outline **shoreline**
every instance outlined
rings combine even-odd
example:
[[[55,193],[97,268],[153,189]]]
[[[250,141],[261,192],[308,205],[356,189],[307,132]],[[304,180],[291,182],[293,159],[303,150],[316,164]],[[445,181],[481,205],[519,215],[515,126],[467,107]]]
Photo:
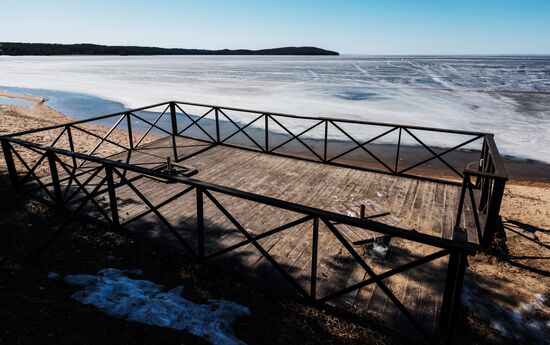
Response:
[[[44,127],[64,124],[77,120],[74,118],[63,114],[49,107],[44,105],[45,98],[6,93],[0,93],[0,96],[32,102],[33,106],[13,105],[0,104],[0,135],[4,135]],[[79,152],[87,152],[95,147],[99,139],[78,130],[73,130],[71,133],[73,137],[74,149]],[[23,140],[49,145],[60,135],[62,129],[57,130],[46,131],[37,135],[33,135],[29,138],[22,137]],[[128,141],[127,131],[120,129],[115,129],[111,134],[109,138],[111,141],[121,145],[126,145]],[[96,155],[104,157],[120,152],[120,147],[109,143],[106,143],[96,150]],[[104,133],[110,129],[108,127],[98,124],[83,123],[79,127],[93,133]],[[18,150],[18,152],[27,163],[32,162],[36,159],[36,154],[30,150]],[[57,143],[56,147],[67,148],[70,146],[66,135],[62,135]],[[39,175],[47,173],[49,170],[48,166],[44,162],[36,168],[35,172]],[[0,159],[0,172],[4,173],[6,169],[6,165],[2,155]],[[142,141],[145,143],[157,138],[153,135],[150,135]],[[16,164],[21,168],[22,164],[16,159]]]
[[[35,105],[44,103],[47,99],[42,97],[28,96],[29,95],[16,94],[1,92],[0,90],[0,97],[4,97],[14,99],[26,100],[35,103]]]
[[[66,91],[44,88],[36,88],[0,86],[0,94],[25,95],[38,98],[46,97],[45,105],[63,114],[81,120],[102,115],[126,111],[130,108],[120,101],[116,101],[109,98],[103,98],[92,93],[86,93],[71,91]],[[537,149],[525,147],[521,150],[516,145],[512,150],[509,146],[509,142],[497,136],[496,141],[503,159],[511,166],[511,170],[518,171],[512,174],[512,178],[524,181],[535,179],[540,180],[541,175],[546,182],[550,176],[550,172],[545,175],[542,171],[537,174],[529,172],[525,173],[521,172],[525,166],[538,166],[550,170],[550,158],[546,157],[546,161],[541,159],[545,152]],[[213,119],[207,117],[201,122],[201,126],[211,126],[211,130],[215,131]],[[334,143],[347,139],[336,131],[337,137],[329,136],[329,140]],[[30,106],[27,101],[12,99],[19,103],[11,103],[8,99],[7,104]],[[420,148],[419,152],[424,153],[424,149],[414,141],[410,143],[402,142],[402,144],[408,144],[413,147]],[[313,136],[305,135],[300,138],[322,139],[322,133]],[[233,128],[230,124],[223,121],[219,124],[232,132]],[[383,145],[383,140],[370,143],[367,147]],[[254,125],[247,127],[247,132],[252,132],[260,127]],[[440,128],[460,128],[449,124],[436,126]],[[149,103],[158,103],[164,99],[156,98]],[[285,133],[281,131],[269,131],[274,135]],[[434,143],[429,146],[435,150],[440,149]],[[406,124],[410,123],[404,120],[400,122],[390,121],[390,122]],[[421,137],[422,140],[430,140],[430,134],[426,137]],[[439,141],[447,142],[444,137],[439,136]],[[137,107],[141,107],[145,103],[135,103]],[[244,146],[249,146],[251,142],[244,142]],[[258,135],[263,137],[263,133],[259,131]],[[392,144],[397,142],[396,136]],[[202,133],[197,132],[199,138]],[[170,126],[169,122],[164,125]],[[357,140],[361,137],[360,132]],[[459,170],[463,167],[458,166]],[[246,124],[246,121],[240,123]],[[194,117],[193,113],[189,113]]]
[[[5,119],[0,126],[0,135],[57,124],[65,123],[77,120],[45,105],[47,98],[12,93],[0,92],[0,97],[23,100],[35,103],[30,107],[19,105],[6,105],[0,104],[0,115]],[[507,184],[533,186],[545,186],[550,185],[550,164],[538,161],[502,156],[510,179]],[[432,178],[443,178],[459,180],[458,176],[453,174],[450,169],[441,170],[443,164],[435,159],[414,169],[410,172]],[[402,145],[399,166],[404,168],[431,156],[427,150],[420,146],[408,146]],[[442,157],[460,172],[464,163],[477,161],[479,157],[479,151],[465,150],[458,150]],[[345,164],[352,164],[368,168],[382,168],[382,166],[361,150],[355,150],[338,161]],[[393,144],[370,144],[369,149],[392,167],[397,146]],[[282,147],[279,152],[290,154],[298,154],[309,153],[300,143],[293,141]],[[335,153],[342,152],[354,146],[353,143],[335,139],[329,141],[331,149]],[[302,140],[318,152],[322,151],[322,140],[305,138]],[[126,140],[122,129],[113,133],[120,142]],[[239,145],[248,146],[252,143],[242,139],[232,143]],[[109,129],[102,125],[86,124],[95,129]],[[284,138],[283,134],[273,132],[271,136]],[[52,132],[51,140],[55,139]],[[5,120],[8,116],[12,120]],[[390,163],[388,157],[392,158]],[[103,152],[104,155],[110,152]]]

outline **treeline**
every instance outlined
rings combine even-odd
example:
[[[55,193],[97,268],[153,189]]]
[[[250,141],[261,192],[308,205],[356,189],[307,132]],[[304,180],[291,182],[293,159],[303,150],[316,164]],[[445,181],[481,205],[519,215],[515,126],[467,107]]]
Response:
[[[0,55],[339,55],[339,53],[315,47],[288,47],[254,50],[241,49],[233,50],[226,49],[220,50],[189,49],[175,48],[144,47],[136,46],[110,46],[90,44],[59,44],[37,43],[20,43],[0,42]]]

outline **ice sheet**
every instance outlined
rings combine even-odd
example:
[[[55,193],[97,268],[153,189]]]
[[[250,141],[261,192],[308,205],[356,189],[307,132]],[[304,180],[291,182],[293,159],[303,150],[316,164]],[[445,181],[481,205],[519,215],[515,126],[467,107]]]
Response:
[[[180,100],[316,116],[327,116],[491,132],[495,133],[500,148],[507,154],[550,162],[550,150],[540,149],[550,146],[550,56],[513,57],[374,57],[356,56],[322,57],[165,56],[145,57],[16,57],[0,56],[0,85],[52,89],[85,93],[120,102],[130,108],[167,100]]]

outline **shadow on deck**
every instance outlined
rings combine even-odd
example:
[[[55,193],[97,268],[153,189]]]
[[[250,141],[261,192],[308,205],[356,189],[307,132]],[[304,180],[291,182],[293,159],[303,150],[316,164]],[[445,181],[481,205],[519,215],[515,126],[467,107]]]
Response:
[[[291,140],[298,140],[314,155],[313,159],[276,153],[269,149],[267,126],[269,119],[284,127],[275,117],[289,115],[263,114],[255,119],[265,117],[265,147],[260,145],[219,108],[213,108],[198,119],[191,118],[191,123],[181,131],[177,131],[176,110],[179,104],[171,101],[157,119],[145,122],[171,135],[139,146],[148,131],[137,141],[131,127],[131,119],[136,111],[125,112],[104,137],[96,136],[101,142],[88,155],[75,152],[70,128],[83,129],[74,124],[65,126],[58,139],[67,133],[69,150],[43,146],[11,137],[2,137],[2,145],[12,182],[33,195],[60,207],[116,227],[120,227],[169,246],[181,246],[187,256],[239,274],[280,293],[302,296],[317,303],[326,303],[349,310],[374,314],[388,326],[432,342],[451,342],[458,309],[467,256],[479,249],[496,210],[498,216],[499,189],[494,186],[494,163],[481,158],[480,171],[465,170],[463,175],[450,168],[464,178],[463,184],[408,175],[399,169],[399,144],[394,169],[390,167],[369,151],[368,153],[390,170],[385,172],[339,163],[327,157],[327,137],[325,133],[324,156],[319,154],[289,130]],[[218,112],[222,113],[258,147],[253,149],[226,144],[220,138]],[[125,118],[128,122],[129,148],[106,158],[94,157],[95,150],[105,142],[125,149],[121,144],[106,139]],[[201,128],[211,140],[182,136],[183,132],[214,110],[217,139]],[[403,129],[426,147],[434,156],[410,167],[435,159],[449,165],[440,157],[454,149],[432,151],[407,128],[388,124],[392,128],[378,137],[399,129],[399,143]],[[155,125],[169,107],[172,115],[172,132]],[[319,119],[310,129],[324,123],[326,132],[330,123],[351,138],[359,148],[365,148],[331,119]],[[43,155],[29,165],[18,152],[25,149]],[[171,174],[167,157],[193,176]],[[486,136],[481,157],[492,157],[492,137]],[[41,164],[49,164],[49,177],[38,177],[33,170]],[[27,171],[26,176],[18,179],[12,153]],[[480,133],[465,133],[474,137],[456,148],[483,137]]]

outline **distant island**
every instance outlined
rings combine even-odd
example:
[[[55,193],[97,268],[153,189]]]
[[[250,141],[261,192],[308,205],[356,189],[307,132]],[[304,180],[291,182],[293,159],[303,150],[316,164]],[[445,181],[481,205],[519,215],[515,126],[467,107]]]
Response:
[[[124,55],[229,55],[339,55],[339,53],[315,47],[286,47],[256,50],[240,49],[232,50],[228,49],[218,50],[192,49],[127,46],[110,46],[91,44],[61,44],[39,43],[22,43],[0,42],[0,55]]]

